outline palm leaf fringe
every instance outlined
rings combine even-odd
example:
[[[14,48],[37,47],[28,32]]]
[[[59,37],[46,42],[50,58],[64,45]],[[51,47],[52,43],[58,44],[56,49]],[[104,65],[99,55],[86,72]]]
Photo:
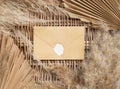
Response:
[[[27,60],[24,59],[24,55],[23,54],[14,43],[13,39],[7,35],[3,34],[0,34],[0,64],[1,62],[0,67],[0,89],[21,89],[21,88],[23,89],[23,87],[34,86],[31,84],[34,84],[33,79],[34,79],[33,76],[33,71],[27,61]],[[32,88],[28,88],[26,89],[30,89]]]

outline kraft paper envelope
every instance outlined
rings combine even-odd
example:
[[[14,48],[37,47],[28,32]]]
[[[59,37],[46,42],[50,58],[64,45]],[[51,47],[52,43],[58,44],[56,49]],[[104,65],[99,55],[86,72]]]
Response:
[[[78,27],[76,26],[76,27],[56,27],[56,26],[55,27],[39,27],[39,26],[36,26],[34,27],[34,55],[36,55],[38,59],[40,59],[40,60],[49,60],[49,59],[56,60],[56,59],[63,59],[63,60],[67,60],[70,59],[71,60],[75,59],[75,60],[83,60],[84,59],[84,54],[85,52],[84,52],[84,49],[85,49],[84,32],[85,31],[85,28],[84,27]],[[56,53],[55,48],[57,50],[58,54]],[[62,51],[62,53],[60,53]],[[60,55],[58,55],[60,53]]]

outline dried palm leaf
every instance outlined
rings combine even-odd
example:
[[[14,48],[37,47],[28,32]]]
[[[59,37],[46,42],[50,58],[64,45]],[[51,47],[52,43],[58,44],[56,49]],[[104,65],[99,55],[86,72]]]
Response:
[[[24,55],[22,53],[14,43],[13,39],[10,37],[4,34],[0,34],[0,89],[21,89],[23,87],[32,86],[29,84],[33,84],[33,75],[32,70],[29,64],[28,64],[27,60],[24,59]],[[29,89],[31,88],[26,88]]]
[[[119,0],[117,0],[111,1],[113,0],[103,1],[104,0],[93,1],[89,0],[91,1],[74,0],[63,0],[65,5],[66,10],[70,13],[71,16],[77,17],[76,16],[82,19],[87,19],[89,23],[90,22],[93,22],[91,23],[98,24],[99,26],[99,22],[105,23],[110,27],[112,26],[118,28],[120,27],[120,12],[119,8],[120,4]],[[71,14],[72,13],[72,15]]]

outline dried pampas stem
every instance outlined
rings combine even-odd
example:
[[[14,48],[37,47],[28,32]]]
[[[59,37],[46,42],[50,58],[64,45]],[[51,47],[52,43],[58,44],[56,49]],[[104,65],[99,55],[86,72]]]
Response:
[[[66,88],[65,89],[67,89],[66,87],[68,87],[68,89],[73,89],[79,88],[77,87],[79,86],[80,88],[80,85],[82,89],[84,87],[83,84],[84,86],[84,81],[83,80],[85,79],[81,78],[83,75],[81,72],[83,71],[79,69],[78,70],[77,74],[72,70],[70,69],[66,66],[59,65],[55,64],[56,65],[51,65],[47,67],[47,69],[49,72],[50,73],[56,75],[57,75],[57,76],[63,84],[60,86],[63,87],[62,89]],[[63,85],[65,86],[62,86]]]
[[[37,21],[33,18],[31,18],[30,19],[29,14],[33,12],[36,13],[46,13],[46,9],[48,9],[50,13],[51,15],[51,13],[58,14],[59,11],[59,13],[63,13],[67,16],[68,16],[67,12],[64,9],[60,8],[59,7],[52,4],[46,2],[42,0],[21,0],[23,1],[15,0],[16,1],[10,0],[5,0],[2,4],[2,1],[0,7],[0,12],[3,12],[1,13],[0,14],[0,25],[4,27],[14,25],[18,24],[18,25],[22,23],[22,24],[26,24],[26,22],[32,22],[36,23],[40,22],[44,22],[46,20],[38,18]],[[49,13],[48,16],[49,18]]]

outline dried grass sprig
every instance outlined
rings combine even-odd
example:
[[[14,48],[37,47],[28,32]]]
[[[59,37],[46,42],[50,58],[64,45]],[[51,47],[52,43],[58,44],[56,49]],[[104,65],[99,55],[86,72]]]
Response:
[[[68,87],[68,89],[80,89],[85,89],[84,84],[84,80],[83,76],[85,76],[81,73],[82,71],[83,70],[78,70],[77,73],[70,69],[66,66],[61,66],[63,65],[54,64],[56,65],[51,65],[47,67],[47,69],[49,72],[50,73],[56,75],[57,75],[57,76],[60,80],[60,82],[61,80],[63,84],[65,89],[67,89],[66,87]]]
[[[37,18],[39,19],[35,20],[34,18],[30,18],[29,15],[29,14],[33,12],[36,13],[46,13],[46,9],[48,9],[50,13],[48,14],[47,12],[46,16],[47,14],[49,18],[49,14],[54,13],[54,14],[58,14],[62,13],[68,16],[67,12],[64,9],[49,3],[44,1],[45,0],[21,0],[23,1],[17,0],[6,0],[3,2],[1,2],[0,8],[0,12],[3,12],[1,13],[0,14],[0,26],[4,26],[5,27],[9,25],[9,26],[18,24],[18,25],[22,23],[22,24],[26,24],[26,22],[34,22],[34,23],[38,22],[36,23],[41,22],[45,22],[45,20],[41,19],[38,17]]]

